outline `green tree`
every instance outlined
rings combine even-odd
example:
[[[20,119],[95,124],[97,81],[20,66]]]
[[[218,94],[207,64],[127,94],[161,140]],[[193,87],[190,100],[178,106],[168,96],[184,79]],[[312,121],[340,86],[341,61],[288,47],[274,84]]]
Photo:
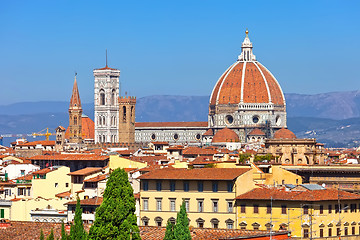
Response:
[[[61,231],[61,238],[59,239],[64,240],[68,240],[69,238],[69,237],[66,232],[65,229],[64,222],[62,222]]]
[[[189,223],[187,213],[186,214],[185,202],[183,202],[177,215],[176,226],[175,224],[174,231],[174,236],[176,240],[190,240],[192,239],[189,228]]]
[[[75,211],[74,224],[71,225],[70,232],[70,239],[73,240],[85,240],[86,238],[86,232],[83,225],[82,216],[82,209],[80,206],[80,200],[78,196],[77,198],[77,202]]]
[[[251,154],[247,153],[241,154],[240,152],[239,157],[239,163],[245,163],[248,159],[249,161],[249,159],[251,156]]]
[[[53,228],[51,228],[51,231],[49,235],[46,239],[47,240],[54,240],[54,235]]]
[[[43,230],[41,228],[40,236],[40,240],[44,240],[45,239],[44,236]]]
[[[163,240],[175,240],[174,231],[174,224],[169,221],[167,223],[166,229],[165,236]]]
[[[139,229],[137,225],[137,219],[135,213],[135,199],[133,194],[133,190],[129,182],[127,173],[122,169],[118,168],[111,173],[107,181],[102,203],[96,210],[95,221],[89,232],[89,239],[99,240],[102,239],[125,239],[140,240]]]

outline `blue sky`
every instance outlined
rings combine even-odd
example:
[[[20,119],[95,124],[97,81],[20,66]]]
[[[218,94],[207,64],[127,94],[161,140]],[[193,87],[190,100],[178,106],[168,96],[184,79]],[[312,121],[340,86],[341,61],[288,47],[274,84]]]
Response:
[[[1,105],[23,101],[69,101],[73,83],[74,71],[78,72],[78,82],[80,94],[83,102],[93,102],[93,69],[103,67],[105,63],[105,49],[108,49],[108,66],[121,69],[122,91],[140,97],[152,95],[209,95],[218,78],[237,58],[241,50],[241,43],[245,36],[244,31],[248,27],[256,58],[273,73],[286,93],[302,93],[309,94],[336,91],[359,90],[360,86],[358,70],[360,51],[360,1],[241,1],[232,1],[3,1],[0,10],[0,84]]]

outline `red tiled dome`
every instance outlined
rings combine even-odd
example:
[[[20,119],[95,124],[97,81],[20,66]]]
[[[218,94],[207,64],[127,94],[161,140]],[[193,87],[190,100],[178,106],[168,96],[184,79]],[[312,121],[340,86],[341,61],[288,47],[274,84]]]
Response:
[[[275,78],[263,65],[256,61],[251,61],[245,62],[239,60],[229,67],[222,75],[217,82],[213,90],[210,100],[210,105],[223,104],[239,104],[240,102],[247,103],[273,103],[277,105],[285,105],[285,102],[281,88],[279,84]]]
[[[86,115],[82,115],[81,123],[82,125],[82,139],[94,139],[95,132],[94,125],[94,121],[87,116]],[[69,128],[67,128],[65,134],[65,138],[68,139],[69,139],[70,135]]]
[[[254,129],[248,134],[249,136],[254,135],[258,135],[265,136],[266,134],[260,129],[256,128]]]
[[[232,130],[228,128],[224,128],[224,129],[219,130],[214,136],[212,140],[213,143],[228,142],[239,142],[240,140],[238,135]]]
[[[291,131],[287,129],[283,128],[275,132],[274,137],[274,139],[295,139],[297,138],[295,134]]]

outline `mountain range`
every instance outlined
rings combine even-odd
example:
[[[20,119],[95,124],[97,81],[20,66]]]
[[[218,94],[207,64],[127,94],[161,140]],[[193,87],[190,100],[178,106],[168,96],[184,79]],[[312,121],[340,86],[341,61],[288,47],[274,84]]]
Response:
[[[359,145],[360,139],[360,91],[351,91],[347,92],[335,92],[310,95],[289,93],[285,95],[287,105],[288,127],[291,130],[299,137],[304,138],[317,138],[318,142],[325,143],[327,147],[355,147]],[[39,131],[47,127],[52,130],[61,125],[65,127],[68,125],[68,102],[58,102],[44,101],[42,102],[23,102],[7,105],[0,105],[0,135],[5,134],[26,134]],[[209,96],[186,96],[158,95],[139,98],[137,99],[136,110],[136,122],[167,121],[207,121],[208,107]],[[83,113],[93,119],[94,111],[93,103],[83,103]],[[4,138],[4,145],[10,141],[10,139]]]

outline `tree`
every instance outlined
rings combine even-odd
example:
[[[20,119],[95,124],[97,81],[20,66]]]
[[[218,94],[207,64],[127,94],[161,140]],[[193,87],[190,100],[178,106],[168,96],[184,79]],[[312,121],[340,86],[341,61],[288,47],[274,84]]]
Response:
[[[124,170],[118,168],[111,173],[107,181],[102,203],[96,210],[95,221],[89,232],[89,239],[94,239],[98,240],[103,239],[125,239],[140,240],[139,229],[137,225],[137,218],[135,214],[135,199],[133,194],[133,190],[129,182],[127,174]]]
[[[44,234],[42,229],[41,228],[40,236],[40,240],[44,240]]]
[[[74,223],[75,224],[71,225],[70,232],[70,239],[73,240],[85,240],[86,238],[86,232],[83,225],[82,216],[82,210],[80,206],[80,200],[78,196],[77,198],[77,202],[75,212]]]
[[[54,237],[53,228],[51,228],[51,231],[49,235],[46,239],[47,240],[54,240]]]
[[[64,222],[62,222],[61,231],[61,240],[68,240],[69,238],[69,237],[66,232],[65,229]]]
[[[190,240],[192,239],[189,228],[189,223],[187,215],[185,206],[185,202],[183,202],[177,215],[176,226],[175,224],[174,231],[174,236],[176,240]]]
[[[165,236],[163,240],[175,240],[174,231],[174,224],[172,222],[168,221],[167,224],[166,229]]]

